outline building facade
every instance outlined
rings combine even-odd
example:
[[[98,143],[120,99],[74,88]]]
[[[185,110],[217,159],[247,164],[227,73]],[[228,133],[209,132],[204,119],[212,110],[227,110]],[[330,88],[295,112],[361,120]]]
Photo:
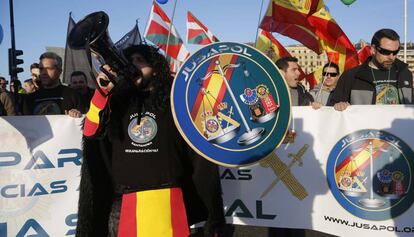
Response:
[[[302,45],[292,45],[286,47],[287,51],[294,57],[298,58],[298,63],[299,65],[306,74],[310,73],[314,71],[324,65],[327,61],[326,54],[322,53],[324,54],[319,55],[317,54],[313,51],[306,47]]]

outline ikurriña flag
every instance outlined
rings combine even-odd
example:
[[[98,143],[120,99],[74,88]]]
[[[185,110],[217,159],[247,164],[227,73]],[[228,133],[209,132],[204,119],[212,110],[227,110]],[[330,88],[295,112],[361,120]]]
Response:
[[[144,36],[147,39],[156,45],[163,50],[166,54],[168,56],[179,61],[180,63],[184,61],[190,54],[184,45],[182,40],[176,29],[166,14],[159,5],[154,2],[152,6],[150,17]],[[171,28],[170,37],[168,35]]]
[[[204,45],[211,44],[209,43],[219,42],[218,38],[203,24],[189,11],[188,10],[187,17],[187,43],[191,44]]]

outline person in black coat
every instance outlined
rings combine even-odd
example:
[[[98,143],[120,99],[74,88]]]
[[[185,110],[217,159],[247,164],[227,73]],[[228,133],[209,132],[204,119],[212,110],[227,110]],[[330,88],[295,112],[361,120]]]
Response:
[[[91,108],[86,116],[84,126],[83,152],[84,158],[81,170],[81,180],[79,202],[77,231],[76,236],[117,236],[119,232],[121,209],[124,196],[131,193],[164,189],[177,188],[181,190],[185,206],[188,226],[205,220],[204,236],[224,236],[223,231],[225,224],[220,182],[217,166],[200,157],[187,145],[174,124],[169,100],[172,82],[167,61],[154,46],[143,45],[128,47],[124,52],[125,57],[137,68],[139,73],[133,77],[123,78],[119,76],[119,80],[115,87],[112,82],[104,86],[102,81],[109,81],[108,76],[103,73],[99,74],[97,80],[100,87],[100,93],[97,89],[91,103]],[[116,73],[112,72],[110,67],[105,66],[111,77],[117,77]]]

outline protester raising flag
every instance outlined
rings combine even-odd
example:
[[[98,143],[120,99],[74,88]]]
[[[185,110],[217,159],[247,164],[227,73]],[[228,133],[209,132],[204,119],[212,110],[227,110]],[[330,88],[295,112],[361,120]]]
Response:
[[[165,53],[172,58],[182,62],[190,55],[188,51],[183,44],[183,42],[176,29],[169,19],[165,12],[161,9],[159,5],[154,2],[152,7],[149,21],[144,36],[147,39],[165,51],[166,51],[167,47],[167,43],[169,37],[168,47],[168,52]],[[171,34],[168,38],[169,30],[171,27]],[[170,60],[170,64],[172,63]]]
[[[323,49],[318,36],[315,33],[315,28],[308,22],[307,17],[311,15],[322,7],[320,1],[297,1],[275,0],[271,0],[269,4],[267,11],[260,25],[261,29],[271,32],[277,32],[300,42],[304,45],[318,54],[322,53]]]
[[[115,43],[115,47],[121,52],[125,49],[129,47],[134,45],[138,45],[142,43],[142,41],[138,26],[138,22],[137,21],[133,29],[123,36],[120,40]]]
[[[219,42],[218,38],[215,36],[213,34],[209,29],[200,22],[196,17],[192,15],[192,13],[188,11],[187,16],[187,43],[191,44],[204,45],[211,44],[209,43]]]
[[[257,39],[255,47],[259,50],[265,54],[274,62],[276,62],[279,58],[286,57],[291,57],[291,55],[271,33],[263,30],[259,29],[258,39]],[[309,85],[310,89],[311,88],[315,85],[316,81],[311,78],[310,79],[312,80],[308,80],[308,78],[304,76],[306,75],[300,67],[299,70],[301,74],[299,78],[301,81],[304,77]]]
[[[87,77],[89,87],[94,88],[96,87],[94,75],[90,73],[92,72],[88,52],[84,49],[73,49],[69,46],[67,42],[66,42],[63,77],[63,83],[70,85],[71,74],[75,71],[80,71],[84,72]],[[70,12],[69,17],[67,36],[68,36],[72,29],[76,24],[72,17]]]

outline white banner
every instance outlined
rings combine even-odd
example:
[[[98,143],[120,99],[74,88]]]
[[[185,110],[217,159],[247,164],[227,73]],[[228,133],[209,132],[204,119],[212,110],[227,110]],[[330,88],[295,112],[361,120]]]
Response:
[[[0,237],[12,237],[34,236],[38,237],[55,236],[74,236],[77,218],[77,204],[81,156],[81,119],[74,119],[64,115],[60,116],[36,116],[0,117]]]
[[[294,142],[288,145],[281,145],[267,168],[257,165],[253,167],[240,169],[223,169],[221,174],[223,187],[227,221],[238,224],[277,227],[284,227],[312,229],[340,236],[414,236],[413,180],[414,116],[414,108],[405,106],[352,106],[344,112],[338,112],[326,107],[316,111],[308,107],[294,107],[293,113],[296,136]]]
[[[414,209],[412,205],[414,198],[413,180],[414,116],[414,108],[405,106],[353,106],[341,113],[326,107],[316,111],[306,107],[293,107],[295,138],[289,145],[281,145],[274,157],[260,165],[238,169],[221,168],[225,211],[229,223],[263,226],[313,229],[341,236],[414,236]],[[20,117],[0,117],[0,237],[22,236],[73,236],[77,218],[76,214],[81,153],[81,119],[74,119],[67,116],[24,116]]]

